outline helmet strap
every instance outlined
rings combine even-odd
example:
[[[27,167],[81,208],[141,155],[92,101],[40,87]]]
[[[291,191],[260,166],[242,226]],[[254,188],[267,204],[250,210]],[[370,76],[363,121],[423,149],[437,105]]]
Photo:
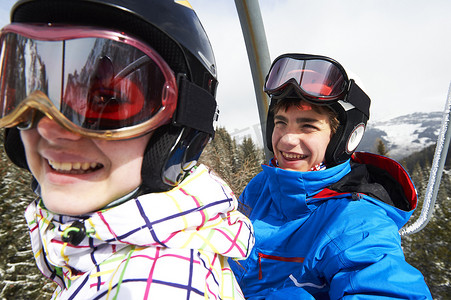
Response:
[[[173,123],[178,126],[184,126],[208,133],[213,137],[215,132],[214,125],[218,117],[219,112],[217,108],[215,97],[206,90],[191,82],[187,79],[185,75],[179,75],[178,77],[179,93],[178,91],[179,96],[177,106],[177,111],[176,111]]]

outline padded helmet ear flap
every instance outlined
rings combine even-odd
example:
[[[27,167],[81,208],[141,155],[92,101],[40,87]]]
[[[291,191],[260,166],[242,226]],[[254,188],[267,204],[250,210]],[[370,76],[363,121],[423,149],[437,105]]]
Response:
[[[173,187],[162,182],[162,171],[166,163],[167,159],[165,159],[173,146],[177,142],[182,128],[178,128],[168,125],[159,127],[155,130],[145,150],[141,171],[142,184],[141,191],[146,193],[151,192],[160,192],[169,190]]]
[[[342,107],[337,107],[341,105],[337,103],[330,106],[336,111],[341,110],[343,112],[338,113],[340,125],[338,128],[336,133],[332,136],[330,141],[326,150],[325,159],[327,166],[330,167],[340,164],[350,158],[352,154],[356,149],[363,137],[368,119],[366,115],[361,113],[358,109],[354,108],[345,112]]]
[[[204,132],[185,127],[180,127],[172,125],[165,125],[157,129],[153,134],[148,144],[144,154],[141,175],[143,180],[141,190],[142,193],[156,192],[163,192],[171,189],[182,181],[187,173],[195,166],[204,148],[210,139],[210,135]]]
[[[328,167],[331,167],[341,163],[349,159],[358,146],[363,137],[370,114],[370,108],[371,100],[361,88],[351,79],[348,93],[345,101],[339,101],[329,106],[337,113],[340,124],[337,131],[332,137],[326,150],[325,160]]]
[[[273,151],[272,142],[272,136],[274,129],[274,117],[273,108],[277,102],[278,101],[274,100],[271,99],[270,105],[268,111],[268,113],[266,123],[266,145],[268,149],[272,152],[275,152]]]
[[[28,165],[26,159],[24,147],[20,135],[20,131],[15,127],[13,128],[6,128],[4,132],[4,145],[5,151],[7,155],[12,162],[19,167],[24,169],[29,170]]]

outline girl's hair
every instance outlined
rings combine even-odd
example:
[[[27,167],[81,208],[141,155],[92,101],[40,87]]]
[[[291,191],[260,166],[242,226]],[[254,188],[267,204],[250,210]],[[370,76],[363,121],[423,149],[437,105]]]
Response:
[[[276,103],[272,108],[272,111],[275,115],[278,111],[282,109],[285,111],[289,109],[290,107],[295,106],[302,110],[302,104],[305,103],[312,107],[313,111],[314,111],[320,114],[326,114],[329,120],[331,131],[331,136],[335,134],[340,124],[337,113],[327,106],[317,105],[310,103],[298,98],[284,98]]]

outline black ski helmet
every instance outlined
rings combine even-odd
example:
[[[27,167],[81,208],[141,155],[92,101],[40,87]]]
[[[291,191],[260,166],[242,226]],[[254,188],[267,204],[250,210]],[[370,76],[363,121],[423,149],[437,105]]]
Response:
[[[346,92],[343,98],[328,104],[324,104],[312,103],[314,104],[328,107],[337,114],[339,125],[336,131],[329,142],[325,155],[325,162],[326,166],[331,167],[341,163],[350,158],[362,140],[370,114],[370,105],[371,101],[367,94],[357,85],[354,79],[347,80]],[[283,96],[275,96],[268,92],[271,99],[267,117],[266,130],[267,148],[273,153],[272,140],[272,136],[274,129],[274,116],[273,107],[279,102],[286,98],[296,98],[308,102],[312,102],[298,93],[295,93],[291,82],[284,87]],[[294,54],[284,54],[275,59],[275,63],[279,58],[292,56]],[[318,59],[322,56],[316,56]],[[331,58],[326,59],[333,61]]]
[[[177,185],[196,162],[205,146],[214,135],[214,122],[217,117],[217,107],[215,97],[217,84],[216,65],[211,45],[205,31],[196,14],[186,1],[164,0],[19,0],[11,9],[11,22],[24,23],[46,23],[92,26],[101,27],[125,32],[138,38],[155,49],[173,70],[178,79],[179,93],[176,110],[170,124],[161,126],[155,130],[145,150],[141,174],[143,182],[141,188],[141,192],[155,192],[166,191]],[[4,147],[11,161],[20,167],[28,169],[22,142],[17,128],[5,129]]]

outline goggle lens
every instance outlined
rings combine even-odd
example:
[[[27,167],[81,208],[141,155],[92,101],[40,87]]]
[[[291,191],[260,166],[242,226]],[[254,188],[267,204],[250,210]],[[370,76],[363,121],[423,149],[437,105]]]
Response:
[[[44,93],[59,112],[72,123],[84,130],[101,131],[122,130],[148,122],[147,131],[169,120],[175,108],[177,96],[176,81],[172,72],[162,59],[151,48],[147,48],[135,40],[129,40],[129,43],[107,36],[103,38],[100,33],[93,37],[53,40],[41,40],[14,32],[4,32],[2,36],[0,63],[1,78],[0,103],[0,118],[6,117],[26,100],[28,96],[37,91]],[[158,122],[151,122],[158,113],[166,114],[157,118]]]
[[[274,62],[267,77],[265,84],[265,91],[272,95],[276,95],[282,93],[285,88],[289,85],[294,85],[297,90],[304,96],[310,99],[317,99],[333,100],[338,98],[345,93],[347,84],[347,74],[331,61],[320,59],[299,59],[291,57],[282,57]]]

